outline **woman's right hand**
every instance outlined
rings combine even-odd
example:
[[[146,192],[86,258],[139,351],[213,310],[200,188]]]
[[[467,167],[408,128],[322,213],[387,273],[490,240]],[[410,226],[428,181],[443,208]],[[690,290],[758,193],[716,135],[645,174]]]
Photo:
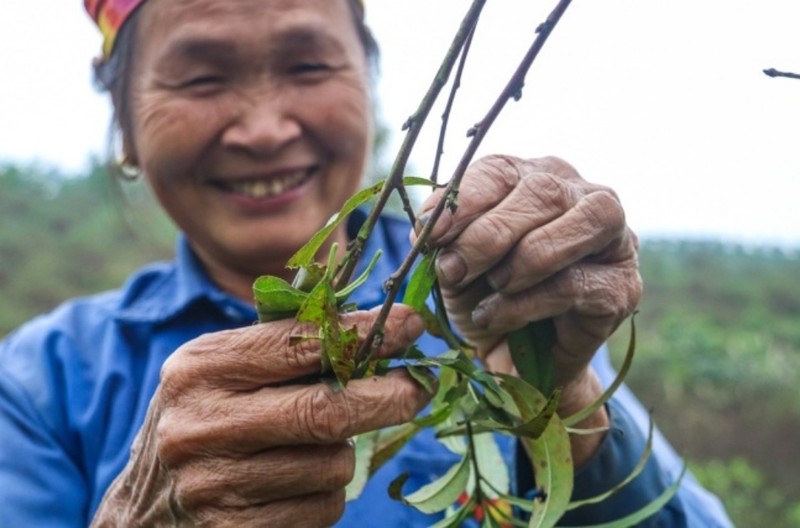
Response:
[[[145,422],[132,447],[130,461],[106,493],[92,526],[330,526],[343,514],[346,485],[353,476],[355,459],[350,436],[411,420],[428,402],[429,394],[402,370],[384,376],[351,381],[343,391],[333,391],[327,384],[298,381],[320,372],[321,359],[318,340],[303,340],[290,346],[290,336],[308,335],[316,330],[287,320],[201,336],[178,349],[163,366],[160,385],[153,398]],[[408,307],[396,305],[387,322],[380,355],[385,358],[413,343],[424,329],[421,319]],[[347,327],[356,326],[363,340],[377,315],[375,310],[342,315],[342,324]]]

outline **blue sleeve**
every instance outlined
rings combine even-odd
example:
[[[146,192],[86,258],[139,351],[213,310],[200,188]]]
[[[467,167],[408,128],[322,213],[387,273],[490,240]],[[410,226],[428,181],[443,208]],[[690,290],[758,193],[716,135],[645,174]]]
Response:
[[[591,497],[612,488],[624,479],[636,465],[644,450],[651,416],[625,385],[617,390],[607,406],[611,420],[611,428],[599,450],[586,466],[576,473],[574,499]],[[660,432],[656,429],[653,440],[653,450],[644,471],[633,481],[607,501],[570,512],[564,519],[565,525],[595,524],[599,521],[613,520],[638,509],[656,498],[680,476],[684,463]],[[640,526],[707,528],[729,528],[733,526],[718,498],[706,490],[687,471],[676,495],[662,510]],[[598,353],[592,363],[604,386],[608,386],[617,376],[609,360],[607,348],[603,347]]]
[[[599,450],[585,467],[576,473],[572,500],[588,499],[612,488],[624,480],[635,468],[645,448],[646,438],[636,426],[631,417],[617,400],[611,400],[607,406],[610,419],[610,428]],[[566,526],[579,526],[596,524],[600,521],[612,521],[633,513],[658,497],[673,481],[670,475],[661,468],[656,457],[651,456],[642,472],[630,483],[604,501],[572,510],[563,517],[559,525]],[[687,513],[680,497],[676,494],[658,513],[637,526],[680,528],[688,526]]]
[[[587,464],[576,472],[572,500],[581,500],[596,496],[614,488],[629,476],[638,463],[645,449],[650,422],[650,415],[627,387],[622,385],[606,405],[610,420],[610,428],[600,447]],[[652,451],[642,472],[632,481],[606,500],[570,511],[559,521],[559,526],[589,526],[616,520],[640,509],[659,497],[681,474],[684,463],[660,432],[655,428]],[[718,497],[705,490],[688,471],[682,480],[678,491],[664,507],[637,527],[694,528],[733,528]],[[592,364],[604,386],[610,385],[617,376],[608,358],[608,352],[604,346],[595,357]],[[529,472],[522,471],[524,466],[518,466],[518,485],[523,494],[534,487]],[[519,449],[518,456],[526,456]]]
[[[29,395],[6,370],[0,368],[0,527],[46,527],[51,528],[84,526],[86,522],[87,486],[79,468],[67,454],[60,444],[58,432],[51,430],[39,417]]]

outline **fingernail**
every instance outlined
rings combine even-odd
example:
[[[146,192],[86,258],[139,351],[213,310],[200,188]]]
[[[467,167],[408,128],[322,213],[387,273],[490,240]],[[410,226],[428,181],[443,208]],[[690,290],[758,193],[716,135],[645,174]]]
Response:
[[[502,266],[492,271],[487,277],[487,280],[489,284],[494,291],[499,291],[507,285],[510,279],[510,271],[506,266]]]
[[[490,314],[489,310],[486,306],[482,305],[478,305],[473,311],[471,315],[472,321],[475,326],[481,329],[485,329],[488,328],[490,320]]]
[[[437,262],[437,267],[442,278],[449,284],[454,285],[459,283],[466,276],[467,272],[466,264],[461,256],[456,251],[447,251],[439,255]]]

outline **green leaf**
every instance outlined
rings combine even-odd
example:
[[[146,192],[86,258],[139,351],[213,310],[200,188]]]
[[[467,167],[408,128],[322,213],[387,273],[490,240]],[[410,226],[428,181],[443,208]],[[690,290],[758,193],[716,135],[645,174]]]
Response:
[[[631,332],[628,347],[624,361],[615,379],[598,399],[587,407],[564,419],[565,426],[573,426],[592,415],[603,405],[609,400],[623,382],[632,364],[636,343],[635,312],[630,321],[631,327]]]
[[[287,268],[293,268],[309,266],[313,261],[316,254],[330,235],[354,210],[362,205],[381,192],[385,182],[380,182],[358,192],[348,199],[338,213],[334,215],[328,223],[320,230],[297,252],[290,259],[287,264]]]
[[[512,360],[521,378],[538,389],[545,394],[551,394],[555,388],[555,369],[552,349],[556,342],[556,332],[552,318],[530,323],[523,328],[510,333],[508,339]]]
[[[403,501],[402,489],[408,479],[410,475],[408,472],[404,472],[392,480],[388,488],[388,493],[390,497],[394,500],[399,501]]]
[[[254,282],[253,289],[256,307],[261,322],[266,322],[294,316],[309,294],[296,288],[283,279],[273,276],[261,276]]]
[[[327,267],[315,262],[310,262],[309,264],[300,268],[297,272],[292,282],[292,286],[304,292],[310,292],[320,282],[327,272]]]
[[[537,483],[544,493],[545,499],[535,499],[529,527],[550,528],[562,517],[568,506],[573,487],[574,469],[572,460],[570,439],[565,427],[557,415],[553,415],[550,419],[549,424],[538,438],[521,437],[520,441],[527,451]],[[517,402],[523,417],[528,420],[541,413],[541,409],[547,408],[548,400],[534,387],[522,380],[513,376],[498,374],[504,386],[514,386],[514,398],[521,398]]]
[[[382,254],[382,250],[378,250],[373,256],[369,264],[361,275],[349,284],[335,293],[338,304],[342,305],[351,294],[366,281],[376,264]]]
[[[605,500],[621,489],[636,478],[644,469],[651,453],[652,449],[654,426],[652,416],[650,418],[648,436],[644,451],[637,464],[628,476],[608,491],[599,495],[578,501],[574,501],[569,504],[568,510],[574,509],[591,504],[596,504]]]
[[[297,320],[300,322],[308,322],[313,324],[322,329],[330,317],[330,306],[335,307],[335,298],[332,285],[327,281],[319,281],[310,293],[306,294],[304,301],[299,308],[297,312]]]
[[[414,380],[418,383],[431,395],[436,394],[436,378],[428,368],[411,365],[407,365],[405,368]]]
[[[544,499],[535,500],[529,526],[539,528],[552,528],[566,511],[572,493],[574,473],[569,435],[558,417],[554,415],[549,425],[540,437],[533,439],[522,437],[520,440],[527,451],[535,472],[537,485],[545,492]]]
[[[470,474],[470,466],[468,457],[464,457],[456,464],[451,467],[443,476],[431,483],[426,485],[409,495],[402,498],[403,502],[424,513],[433,513],[442,511],[454,504],[465,490]]]
[[[427,178],[412,176],[404,176],[403,179],[403,185],[407,187],[410,186],[421,186],[436,187],[441,186]]]
[[[441,407],[431,410],[430,414],[424,416],[420,416],[414,419],[412,423],[413,423],[421,427],[431,427],[443,423],[445,419],[449,416],[452,411],[452,406],[445,407]]]
[[[450,512],[441,520],[430,526],[429,528],[456,528],[461,527],[463,523],[470,515],[473,511],[476,504],[474,497],[469,497],[469,499],[462,505]]]
[[[499,494],[508,493],[510,488],[510,478],[508,469],[493,434],[487,433],[485,434],[477,434],[473,436],[473,447],[477,461],[477,464],[482,482],[488,483],[490,490],[486,490],[486,495],[491,498],[497,498]]]
[[[686,466],[684,466],[678,479],[658,497],[641,509],[625,517],[610,522],[594,525],[579,527],[577,528],[626,528],[637,525],[643,521],[656,513],[667,504],[672,497],[676,494],[685,475],[686,471]]]
[[[344,329],[340,325],[334,290],[327,274],[314,288],[309,294],[297,314],[297,321],[314,323],[319,329],[322,347],[322,355],[323,371],[332,370],[341,386],[345,386],[350,379],[356,367],[355,360],[359,349],[358,334],[356,328]]]
[[[418,311],[421,311],[430,295],[433,286],[436,280],[435,265],[435,261],[438,251],[431,251],[423,256],[415,268],[408,283],[402,302]]]
[[[530,438],[538,438],[545,431],[556,412],[560,399],[560,390],[555,390],[547,400],[542,404],[543,396],[537,393],[535,398],[531,395],[533,388],[521,379],[510,376],[503,378],[501,385],[511,394],[518,406],[522,405],[526,407],[522,412],[523,422],[509,431],[518,436],[524,436]],[[536,403],[536,408],[531,407],[531,403]],[[527,387],[522,387],[523,383]]]
[[[354,438],[355,446],[355,456],[356,460],[354,474],[352,479],[345,488],[346,492],[346,501],[350,501],[356,499],[362,492],[370,476],[370,469],[375,452],[377,440],[381,431],[372,431],[358,435]]]
[[[389,460],[410,440],[415,436],[420,429],[418,425],[413,422],[411,422],[379,430],[374,449],[374,453],[369,466],[369,474],[372,475],[385,463]]]

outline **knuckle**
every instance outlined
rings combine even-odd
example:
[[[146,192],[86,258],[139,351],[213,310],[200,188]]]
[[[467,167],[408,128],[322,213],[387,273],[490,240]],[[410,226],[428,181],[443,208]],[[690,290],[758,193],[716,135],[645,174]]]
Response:
[[[327,443],[333,441],[343,440],[349,437],[350,424],[354,417],[353,409],[341,392],[334,393],[330,388],[323,384],[319,384],[309,388],[305,396],[296,399],[294,403],[296,420],[300,431],[313,441],[320,443]]]
[[[495,214],[493,215],[485,215],[480,222],[480,232],[476,238],[477,246],[476,248],[478,256],[487,256],[496,254],[498,251],[504,253],[517,242],[519,236],[513,228],[514,218],[515,215],[509,214],[499,215]]]
[[[566,185],[564,181],[557,175],[549,172],[533,173],[521,180],[520,190],[528,196],[530,202],[547,210],[564,211],[570,208],[576,200],[570,186]]]
[[[328,493],[320,494],[318,502],[320,526],[331,526],[337,522],[342,516],[345,510],[345,491],[342,489]]]
[[[522,163],[520,159],[513,156],[494,154],[481,157],[470,166],[469,174],[480,175],[481,188],[484,190],[489,183],[494,186],[497,186],[499,192],[509,193],[517,185],[521,178],[519,168]],[[486,178],[487,174],[491,178]]]
[[[322,489],[337,489],[345,486],[352,480],[355,470],[355,456],[354,449],[347,443],[343,443],[335,446],[323,462],[323,467],[328,468],[326,471],[321,473],[321,485]]]
[[[587,219],[593,227],[612,233],[619,237],[624,231],[626,227],[626,222],[625,213],[617,197],[613,194],[605,190],[594,192],[588,195],[585,200],[586,206],[586,215]]]
[[[424,397],[420,398],[420,393],[423,389],[413,382],[409,383],[398,383],[393,385],[393,389],[386,392],[385,399],[386,397],[385,405],[381,408],[390,408],[395,405],[399,413],[393,423],[402,423],[413,419],[419,412],[421,407],[420,402],[424,401]]]
[[[172,400],[185,393],[186,389],[192,382],[191,369],[191,359],[187,353],[184,345],[166,359],[161,368],[159,390],[162,397],[167,400]]]
[[[283,355],[283,360],[290,372],[299,371],[305,371],[309,365],[319,362],[320,354],[319,340],[315,338],[310,328],[294,334],[301,338],[291,344],[287,340],[287,344],[278,344],[277,346]]]
[[[575,167],[564,160],[556,156],[546,156],[531,161],[538,170],[542,170],[546,172],[560,177],[574,180],[575,179],[582,179]]]
[[[187,430],[183,425],[183,421],[176,417],[177,412],[173,410],[167,410],[162,413],[156,426],[155,436],[156,438],[156,451],[159,460],[168,467],[177,466],[181,460],[185,458],[189,449],[190,443],[187,437]]]
[[[219,349],[223,348],[221,343],[226,343],[225,349],[230,351],[229,341],[236,338],[236,332],[228,331],[204,334],[184,344],[168,357],[162,365],[160,372],[160,385],[166,394],[176,397],[187,392],[187,388],[195,386],[201,383],[216,369]]]
[[[636,270],[631,273],[626,270],[609,270],[592,272],[595,266],[574,266],[576,272],[580,269],[583,275],[582,284],[578,286],[582,293],[577,296],[576,308],[581,312],[594,317],[607,319],[615,323],[622,320],[633,312],[637,303],[641,289],[641,280]]]
[[[529,275],[537,275],[548,276],[558,271],[559,265],[559,261],[556,247],[557,242],[549,231],[542,230],[529,238],[524,246],[524,252],[523,256],[525,261],[526,271]]]
[[[214,480],[213,475],[193,465],[187,465],[179,471],[174,471],[172,475],[174,500],[180,505],[182,510],[189,511],[197,510],[202,505],[216,498],[219,491],[211,484]]]

